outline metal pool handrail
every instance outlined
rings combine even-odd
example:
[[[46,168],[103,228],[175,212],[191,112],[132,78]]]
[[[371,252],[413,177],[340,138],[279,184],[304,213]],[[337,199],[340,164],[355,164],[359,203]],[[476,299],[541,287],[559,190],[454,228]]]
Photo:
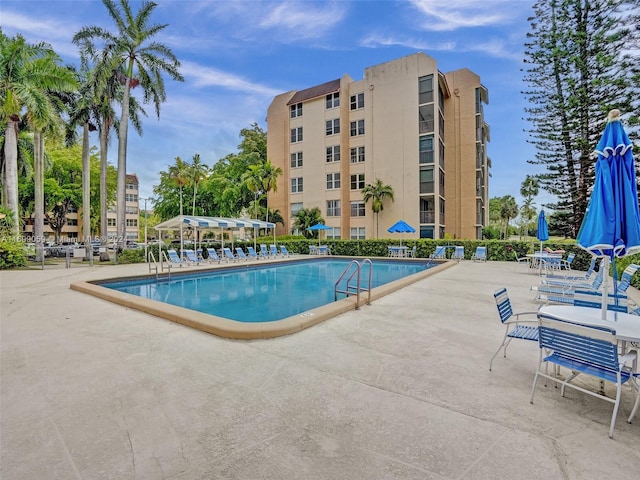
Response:
[[[370,305],[371,296],[372,274],[373,265],[371,260],[367,258],[363,260],[361,265],[356,259],[351,261],[334,285],[334,301],[337,301],[337,296],[339,292],[349,296],[354,294],[353,288],[355,288],[356,302],[356,311],[360,306],[360,291],[368,291],[367,305]],[[368,288],[362,288],[360,279],[361,277],[361,268],[368,262],[370,267],[369,274]],[[347,279],[346,284],[346,290],[339,290],[339,285],[344,278],[352,269],[352,265],[355,265],[355,269]],[[353,278],[357,274],[357,281],[355,287],[350,287],[350,282]]]

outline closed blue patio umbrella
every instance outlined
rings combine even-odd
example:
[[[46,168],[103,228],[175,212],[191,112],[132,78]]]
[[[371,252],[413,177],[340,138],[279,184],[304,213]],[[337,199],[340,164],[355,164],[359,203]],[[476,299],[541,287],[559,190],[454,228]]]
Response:
[[[387,231],[391,233],[412,233],[416,231],[413,227],[402,220],[399,221],[392,225]],[[400,240],[400,245],[402,245],[402,237]]]
[[[544,210],[541,210],[538,217],[537,228],[537,232],[536,236],[540,243],[540,254],[542,255],[543,248],[542,246],[543,242],[548,240],[549,238],[548,230],[548,226],[545,215]],[[539,273],[541,273],[542,267],[542,257],[538,261],[539,269]]]
[[[601,266],[604,270],[602,314],[606,319],[608,266],[609,261],[615,257],[623,257],[640,251],[640,213],[638,207],[638,200],[635,170],[631,143],[620,121],[620,112],[616,109],[609,112],[608,121],[601,139],[596,148],[596,152],[598,156],[595,167],[595,180],[593,189],[583,221],[577,237],[577,244],[596,256],[603,256],[603,261]]]

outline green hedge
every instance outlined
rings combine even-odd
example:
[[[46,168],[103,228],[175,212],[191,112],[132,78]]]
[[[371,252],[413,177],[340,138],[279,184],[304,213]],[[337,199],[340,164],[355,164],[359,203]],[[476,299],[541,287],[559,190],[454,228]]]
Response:
[[[0,269],[10,269],[25,266],[27,262],[27,258],[24,244],[22,242],[18,241],[11,235],[6,235],[1,237],[0,238]]]

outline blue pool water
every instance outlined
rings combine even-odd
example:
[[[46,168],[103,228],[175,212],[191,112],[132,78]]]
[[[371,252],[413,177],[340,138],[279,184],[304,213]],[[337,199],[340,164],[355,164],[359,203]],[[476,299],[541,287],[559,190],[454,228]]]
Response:
[[[195,272],[187,274],[173,275],[170,281],[156,282],[155,278],[130,281],[120,281],[99,283],[104,287],[209,314],[242,322],[266,322],[278,320],[310,310],[334,301],[334,285],[349,263],[350,259],[315,259],[279,264],[252,265],[235,269]],[[372,288],[376,287],[425,270],[431,267],[427,262],[412,262],[373,260]],[[364,266],[361,275],[361,284],[366,287],[370,267]]]

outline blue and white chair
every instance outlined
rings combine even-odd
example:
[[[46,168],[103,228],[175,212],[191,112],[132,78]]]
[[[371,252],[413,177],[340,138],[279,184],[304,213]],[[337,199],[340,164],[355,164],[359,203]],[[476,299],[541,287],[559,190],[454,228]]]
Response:
[[[455,246],[454,251],[452,258],[453,259],[459,261],[457,262],[464,260],[465,257],[464,246]]]
[[[176,250],[171,249],[167,251],[167,252],[169,263],[175,265],[182,266],[185,264],[184,263],[180,258],[177,253]]]
[[[309,254],[312,255],[317,255],[318,253],[317,249],[318,247],[314,245],[309,245]]]
[[[289,257],[290,255],[285,245],[280,245],[281,255],[284,257]]]
[[[247,251],[250,258],[257,260],[260,258],[261,258],[255,250],[254,247],[248,246],[247,247]]]
[[[214,248],[207,248],[208,257],[208,261],[211,263],[215,262],[220,263],[221,259]]]
[[[275,244],[271,244],[269,247],[269,254],[270,256],[275,258],[280,256],[280,252],[278,250],[276,245]]]
[[[621,398],[623,384],[629,383],[634,391],[635,402],[627,422],[631,423],[640,403],[640,385],[637,380],[640,374],[633,369],[637,360],[637,352],[633,351],[620,355],[615,330],[604,326],[589,326],[572,323],[540,315],[539,338],[540,355],[538,367],[534,377],[530,402],[533,404],[534,396],[538,378],[541,377],[561,384],[561,394],[564,398],[566,387],[572,388],[589,395],[614,404],[609,430],[609,437],[612,438]],[[592,376],[600,380],[614,383],[616,387],[616,396],[612,398],[595,391],[570,383],[581,374]],[[558,369],[554,368],[554,374],[548,374],[547,364],[569,369],[570,373],[564,380],[555,375]]]
[[[236,258],[239,260],[243,260],[247,261],[250,259],[249,258],[244,252],[241,247],[235,247],[236,254]]]
[[[231,248],[225,247],[223,249],[223,254],[226,261],[236,261],[238,260],[234,255],[230,249]]]
[[[446,260],[446,246],[436,246],[434,253],[429,257],[428,258],[429,261],[438,260]]]
[[[317,251],[318,255],[330,255],[330,250],[328,246],[326,245],[320,245]]]
[[[561,259],[560,261],[560,265],[559,270],[564,270],[571,271],[571,265],[576,255],[573,253],[569,253],[566,259]]]
[[[184,255],[187,259],[187,263],[191,265],[199,265],[201,264],[201,260],[196,256],[195,252],[191,249],[185,249],[184,251]]]
[[[266,259],[267,258],[269,258],[269,252],[265,243],[260,245],[260,250],[259,255]]]
[[[474,262],[477,261],[481,261],[486,262],[487,260],[487,247],[485,246],[478,246],[475,252],[471,258]]]
[[[494,296],[501,322],[505,327],[505,333],[500,345],[491,358],[489,368],[491,372],[493,361],[500,351],[503,350],[503,355],[506,359],[506,353],[507,347],[513,339],[518,339],[534,341],[538,340],[537,311],[514,313],[505,287],[494,292]],[[531,316],[531,320],[521,320],[520,316]]]

